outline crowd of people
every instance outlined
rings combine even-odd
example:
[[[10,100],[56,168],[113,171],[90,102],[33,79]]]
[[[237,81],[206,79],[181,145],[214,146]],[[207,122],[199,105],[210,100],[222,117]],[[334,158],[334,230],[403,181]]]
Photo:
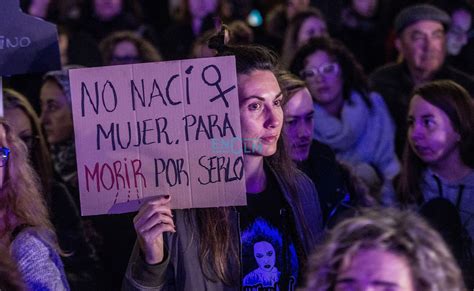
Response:
[[[262,1],[224,0],[69,0],[19,1],[23,12],[57,24],[62,70],[4,78],[3,101],[4,115],[0,120],[0,290],[297,290],[402,290],[406,291],[467,290],[474,288],[474,66],[473,1],[307,0]],[[235,56],[242,142],[249,149],[257,139],[261,150],[243,153],[247,206],[171,210],[172,195],[154,197],[142,205],[137,213],[80,217],[80,200],[75,149],[77,142],[73,124],[69,68],[108,66],[216,56]]]

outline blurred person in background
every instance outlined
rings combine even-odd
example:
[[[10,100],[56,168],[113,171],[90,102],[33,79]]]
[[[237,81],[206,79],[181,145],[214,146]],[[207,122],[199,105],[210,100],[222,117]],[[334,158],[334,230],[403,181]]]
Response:
[[[474,75],[474,38],[473,19],[474,11],[473,6],[463,3],[456,3],[451,5],[450,9],[451,23],[446,35],[447,59],[447,63],[460,70],[469,74]]]
[[[384,65],[386,61],[385,49],[385,43],[389,33],[389,26],[387,23],[387,0],[346,0],[345,6],[341,12],[339,29],[335,32],[333,36],[341,40],[354,55],[364,68],[364,70],[367,74],[379,66]]]
[[[469,94],[474,94],[474,78],[457,70],[445,63],[446,51],[446,31],[450,23],[450,18],[447,13],[434,6],[426,4],[408,6],[397,15],[394,26],[397,36],[395,45],[403,57],[403,62],[388,64],[374,71],[371,75],[369,80],[371,89],[382,95],[393,119],[396,127],[395,143],[397,156],[401,158],[406,141],[407,124],[406,119],[411,93],[414,87],[433,80],[447,79],[455,81],[468,90]]]
[[[156,46],[158,45],[157,37],[153,29],[143,22],[141,7],[139,1],[131,0],[84,0],[81,9],[81,16],[75,28],[75,29],[84,31],[91,35],[95,40],[97,44],[103,39],[112,33],[118,31],[129,30],[133,31],[149,41]]]
[[[331,38],[313,38],[297,52],[290,67],[292,72],[298,74],[306,83],[313,99],[314,113],[314,125],[313,138],[331,147],[339,160],[353,166],[356,174],[371,187],[381,189],[381,199],[384,204],[390,204],[394,202],[394,191],[392,185],[393,178],[399,173],[399,163],[394,150],[394,127],[382,97],[376,92],[370,91],[362,68],[355,58],[341,42]]]
[[[421,218],[411,212],[394,209],[367,209],[359,216],[345,220],[334,228],[330,233],[324,244],[317,248],[309,261],[310,265],[308,269],[306,290],[316,291],[383,290],[424,291],[438,291],[442,290],[459,291],[466,291],[460,271],[452,255],[440,235]]]
[[[351,187],[351,175],[348,167],[344,167],[337,161],[334,153],[330,147],[314,139],[313,134],[314,111],[312,97],[304,82],[294,75],[285,71],[278,73],[278,79],[283,92],[283,100],[282,104],[284,112],[284,122],[283,131],[289,154],[300,170],[310,177],[316,187],[323,215],[323,220],[325,224],[330,226],[342,216],[342,213],[361,205],[370,206],[368,191],[363,191],[361,186],[359,191],[355,191],[357,187]]]
[[[162,59],[158,51],[154,48],[152,44],[138,35],[131,31],[119,31],[111,34],[103,40],[101,42],[99,46],[102,57],[103,65],[113,65],[128,64],[150,62],[158,62]]]
[[[30,290],[69,290],[69,286],[60,256],[61,250],[58,245],[55,232],[49,217],[46,202],[40,191],[41,187],[38,177],[28,162],[28,153],[26,145],[15,135],[3,117],[0,122],[0,242],[9,249],[21,275],[22,279]]]
[[[323,15],[317,8],[308,8],[306,10],[296,13],[290,21],[285,33],[284,41],[281,56],[282,68],[288,68],[296,51],[310,39],[314,37],[318,37],[329,36],[327,26]]]
[[[86,241],[78,207],[64,184],[58,181],[56,172],[54,172],[46,140],[37,115],[25,97],[19,93],[10,89],[3,89],[3,102],[5,118],[12,126],[12,130],[27,146],[31,164],[40,179],[43,195],[48,207],[50,217],[58,238],[59,247],[69,255],[63,258],[66,273],[72,290],[80,290],[86,287],[94,288],[96,271],[94,252],[93,248]]]
[[[69,67],[59,71],[52,71],[45,74],[40,96],[42,108],[40,119],[46,133],[46,138],[50,145],[50,150],[55,169],[72,193],[76,203],[80,208],[79,189],[77,173],[74,129],[72,115],[72,109],[70,85],[68,71]],[[133,245],[135,237],[132,221],[133,213],[118,215],[105,215],[83,218],[87,226],[86,231],[87,236],[95,238],[91,241],[97,251],[97,255],[100,260],[100,265],[105,271],[99,279],[99,291],[105,288],[113,290],[119,289]]]

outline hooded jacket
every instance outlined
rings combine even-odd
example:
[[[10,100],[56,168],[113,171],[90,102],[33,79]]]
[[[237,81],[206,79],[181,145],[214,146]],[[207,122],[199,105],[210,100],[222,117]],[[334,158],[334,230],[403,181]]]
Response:
[[[426,170],[423,175],[423,181],[421,187],[425,204],[431,200],[439,197],[447,199],[458,209],[463,226],[467,231],[472,239],[474,239],[474,169],[465,177],[455,182],[449,182],[438,176],[429,170]],[[471,252],[473,252],[474,247],[471,246]],[[440,215],[444,215],[441,212]]]

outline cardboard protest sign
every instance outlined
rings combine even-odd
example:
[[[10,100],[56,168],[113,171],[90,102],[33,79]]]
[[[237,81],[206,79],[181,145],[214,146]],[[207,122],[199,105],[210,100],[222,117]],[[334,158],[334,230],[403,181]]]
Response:
[[[81,199],[81,211],[83,215],[126,212],[137,210],[145,198],[158,195],[172,195],[172,208],[194,208],[239,205],[246,204],[243,164],[240,135],[240,121],[236,74],[234,57],[212,58],[70,70],[71,87],[78,171]]]
[[[30,16],[21,12],[18,0],[2,0],[0,11],[0,76],[6,76],[20,74],[39,72],[45,72],[53,70],[57,70],[61,68],[56,26],[52,24],[35,17]]]

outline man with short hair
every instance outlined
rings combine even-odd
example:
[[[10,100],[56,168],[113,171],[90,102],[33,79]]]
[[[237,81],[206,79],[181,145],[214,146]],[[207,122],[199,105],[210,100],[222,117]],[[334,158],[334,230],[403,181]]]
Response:
[[[473,96],[474,92],[474,79],[467,75],[445,64],[446,48],[445,32],[450,23],[450,18],[447,13],[431,5],[422,4],[407,7],[400,12],[395,20],[394,26],[397,36],[395,44],[403,59],[402,63],[389,64],[376,70],[369,78],[371,89],[378,92],[383,96],[392,116],[396,126],[396,154],[401,157],[405,143],[407,130],[406,119],[410,96],[411,92],[415,86],[434,80],[443,79],[450,79],[465,87]]]

